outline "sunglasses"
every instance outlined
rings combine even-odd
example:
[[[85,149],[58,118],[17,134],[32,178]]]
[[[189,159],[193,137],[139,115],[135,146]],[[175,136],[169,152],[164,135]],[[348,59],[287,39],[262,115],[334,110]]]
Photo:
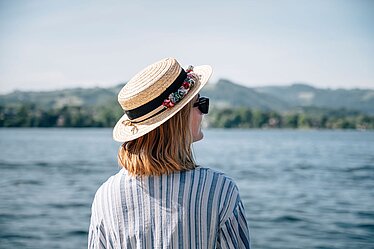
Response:
[[[200,97],[200,95],[198,95],[198,101],[195,103],[194,103],[193,107],[198,107],[198,109],[202,112],[200,113],[207,114],[209,110],[209,98],[205,97]]]

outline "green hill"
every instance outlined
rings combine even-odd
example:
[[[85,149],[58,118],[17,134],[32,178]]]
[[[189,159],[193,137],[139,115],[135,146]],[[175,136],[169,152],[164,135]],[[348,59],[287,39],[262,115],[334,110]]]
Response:
[[[334,90],[317,88],[304,84],[295,84],[288,86],[271,86],[250,88],[237,84],[225,79],[221,79],[216,84],[209,84],[202,90],[202,94],[210,97],[212,107],[216,108],[237,107],[244,107],[266,111],[288,112],[297,110],[300,107],[316,107],[332,109],[339,109],[344,108],[348,110],[354,110],[373,115],[374,113],[374,90],[366,89],[350,89],[352,90],[340,89]],[[124,84],[122,84],[108,88],[77,88],[54,91],[42,92],[29,92],[17,91],[4,95],[0,95],[0,106],[15,106],[25,103],[32,104],[41,109],[56,108],[67,106],[75,106],[88,107],[111,105],[116,104],[116,96]]]
[[[270,95],[265,93],[261,93],[254,90],[254,89],[239,85],[234,83],[227,80],[221,79],[215,84],[209,84],[202,90],[201,94],[208,96],[212,99],[212,107],[218,108],[233,107],[248,107],[265,111],[273,110],[282,112],[290,109],[290,105],[286,102]]]
[[[334,90],[330,89],[320,89],[304,84],[294,84],[290,86],[270,86],[254,88],[254,91],[272,96],[285,102],[294,107],[299,106],[312,106],[333,109],[338,109],[343,108],[351,110],[356,110],[373,115],[374,113],[374,90],[364,89],[352,89],[348,90],[344,89],[338,89]]]
[[[0,106],[8,105],[15,106],[21,103],[27,103],[34,104],[38,108],[44,109],[47,108],[57,108],[65,106],[100,106],[105,105],[116,102],[116,95],[121,90],[122,84],[114,87],[106,88],[78,88],[59,90],[54,91],[36,92],[30,92],[16,91],[9,94],[4,95],[0,95]]]

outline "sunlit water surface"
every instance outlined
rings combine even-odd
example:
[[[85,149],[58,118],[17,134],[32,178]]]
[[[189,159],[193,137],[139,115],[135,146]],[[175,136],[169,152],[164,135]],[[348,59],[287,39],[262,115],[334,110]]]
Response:
[[[197,161],[201,165],[223,171],[237,182],[246,210],[247,218],[250,229],[253,248],[374,248],[374,132],[338,131],[247,130],[206,130],[204,140],[193,145]],[[118,171],[116,155],[119,144],[111,140],[111,129],[0,129],[0,248],[86,248],[91,203],[96,190],[107,178]]]

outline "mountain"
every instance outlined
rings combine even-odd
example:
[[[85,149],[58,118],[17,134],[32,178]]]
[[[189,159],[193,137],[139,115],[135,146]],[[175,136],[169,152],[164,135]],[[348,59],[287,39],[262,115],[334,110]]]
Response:
[[[277,111],[285,111],[290,109],[290,105],[285,101],[275,98],[271,95],[266,93],[261,93],[256,91],[252,88],[245,87],[234,83],[228,80],[222,79],[215,84],[208,84],[201,92],[202,96],[203,95],[209,96],[212,100],[212,107],[220,108],[225,107],[232,107],[230,106],[238,107],[242,106],[249,107],[266,111],[272,110]]]
[[[316,88],[306,84],[293,84],[289,86],[276,86],[256,87],[252,88],[239,85],[225,79],[221,79],[216,84],[209,84],[202,90],[201,94],[210,97],[212,108],[235,107],[246,107],[268,111],[286,112],[295,111],[302,107],[309,107],[333,109],[339,109],[344,108],[348,110],[354,110],[374,115],[374,90],[364,89],[350,89],[352,90],[340,89],[335,90]],[[22,104],[31,104],[37,108],[43,109],[58,108],[65,106],[80,106],[94,108],[102,106],[113,106],[118,105],[116,96],[124,84],[121,84],[116,86],[108,88],[91,88],[85,89],[81,88],[67,89],[55,91],[43,92],[29,92],[17,91],[4,95],[0,95],[0,106],[18,106]]]
[[[334,109],[339,109],[344,108],[350,110],[356,110],[370,114],[374,114],[374,90],[364,89],[339,89],[335,90],[329,89],[323,89],[315,88],[309,85],[297,83],[290,86],[270,86],[253,88],[256,92],[269,95],[287,103],[292,107],[301,106],[310,106]]]
[[[116,86],[108,88],[101,88],[97,87],[93,88],[78,88],[41,92],[29,92],[17,91],[4,95],[0,95],[0,105],[17,105],[21,103],[25,103],[34,104],[38,108],[46,109],[47,108],[57,108],[65,106],[100,106],[105,105],[116,102],[116,96],[120,90],[123,84],[121,84]]]

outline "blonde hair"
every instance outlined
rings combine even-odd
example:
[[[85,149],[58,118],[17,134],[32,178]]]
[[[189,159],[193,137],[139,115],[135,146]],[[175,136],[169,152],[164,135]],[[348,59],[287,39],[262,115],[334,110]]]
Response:
[[[132,175],[156,175],[169,174],[178,171],[194,169],[196,165],[193,157],[191,145],[193,141],[192,135],[190,129],[190,114],[193,107],[193,101],[191,101],[171,118],[157,128],[146,134],[134,140],[126,142],[120,147],[118,154],[118,159],[119,165],[123,167]]]

